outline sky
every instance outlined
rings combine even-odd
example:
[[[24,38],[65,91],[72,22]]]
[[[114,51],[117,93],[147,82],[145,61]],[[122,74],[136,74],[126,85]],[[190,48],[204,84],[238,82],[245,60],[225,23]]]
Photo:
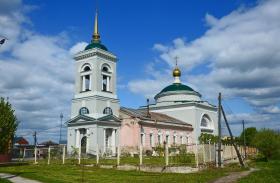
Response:
[[[25,137],[31,141],[33,132],[38,131],[38,141],[50,140],[59,141],[60,112],[64,115],[63,122],[67,121],[70,116],[71,100],[74,93],[74,64],[73,55],[84,48],[90,40],[93,29],[94,14],[97,7],[99,12],[99,30],[102,42],[108,49],[118,57],[117,70],[117,90],[121,105],[136,108],[145,104],[146,98],[151,99],[166,86],[172,83],[172,70],[175,64],[174,57],[178,56],[178,64],[182,72],[181,81],[202,94],[203,100],[207,100],[216,105],[218,93],[222,92],[223,103],[232,129],[235,135],[239,135],[242,129],[241,121],[244,120],[247,127],[280,129],[280,105],[280,79],[279,75],[280,67],[280,0],[191,0],[187,1],[179,0],[137,0],[133,1],[123,0],[116,1],[112,0],[82,0],[78,1],[70,0],[51,1],[43,0],[0,0],[0,35],[7,37],[8,41],[0,47],[0,96],[9,99],[15,109],[20,123],[18,128],[17,135]],[[62,138],[66,139],[66,131],[64,127]],[[228,134],[224,128],[223,133]]]

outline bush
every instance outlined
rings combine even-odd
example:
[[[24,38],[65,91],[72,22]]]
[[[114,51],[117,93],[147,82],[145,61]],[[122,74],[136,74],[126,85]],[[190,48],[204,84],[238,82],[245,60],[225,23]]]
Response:
[[[256,134],[253,140],[253,143],[259,151],[264,156],[266,161],[267,161],[270,159],[274,159],[279,158],[280,154],[280,135],[275,132],[275,131],[268,129],[262,129]]]
[[[146,154],[145,152],[146,156],[152,156],[152,150],[146,150]]]

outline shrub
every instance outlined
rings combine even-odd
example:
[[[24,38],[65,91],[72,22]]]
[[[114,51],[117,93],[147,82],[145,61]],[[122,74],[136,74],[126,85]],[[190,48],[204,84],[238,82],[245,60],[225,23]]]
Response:
[[[253,140],[253,144],[256,146],[260,153],[262,153],[267,161],[270,159],[274,159],[279,158],[280,154],[280,135],[275,132],[275,131],[268,129],[262,129],[256,134]]]

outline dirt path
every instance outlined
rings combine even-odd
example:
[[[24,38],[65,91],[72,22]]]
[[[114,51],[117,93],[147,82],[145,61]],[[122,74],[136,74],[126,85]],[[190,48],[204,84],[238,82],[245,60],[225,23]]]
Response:
[[[0,177],[8,180],[14,183],[41,183],[41,182],[28,179],[20,177],[20,176],[9,174],[4,173],[0,173]]]
[[[244,177],[249,175],[251,173],[255,171],[257,171],[257,169],[251,168],[250,170],[241,172],[234,172],[229,174],[228,176],[222,177],[216,180],[211,182],[212,183],[233,183],[238,182],[236,181]]]

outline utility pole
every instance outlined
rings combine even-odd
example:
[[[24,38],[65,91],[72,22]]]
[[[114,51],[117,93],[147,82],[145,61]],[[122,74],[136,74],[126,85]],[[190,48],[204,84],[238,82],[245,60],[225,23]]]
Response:
[[[34,146],[38,145],[37,144],[37,132],[35,131],[33,135],[34,139]]]
[[[60,132],[59,145],[61,142],[61,137],[62,127],[63,113],[61,113],[60,116],[60,121],[61,123],[60,128]]]
[[[244,153],[245,159],[247,157],[246,150],[246,135],[245,128],[245,124],[244,120],[242,120],[243,132],[243,141],[244,149]]]
[[[237,156],[239,160],[240,165],[243,167],[245,166],[239,151],[235,143],[234,142],[233,136],[227,120],[223,107],[221,105],[221,109],[223,116],[225,122],[231,138],[231,142],[235,149]]]
[[[221,93],[219,93],[218,100],[218,167],[221,167],[222,166],[221,157]]]

